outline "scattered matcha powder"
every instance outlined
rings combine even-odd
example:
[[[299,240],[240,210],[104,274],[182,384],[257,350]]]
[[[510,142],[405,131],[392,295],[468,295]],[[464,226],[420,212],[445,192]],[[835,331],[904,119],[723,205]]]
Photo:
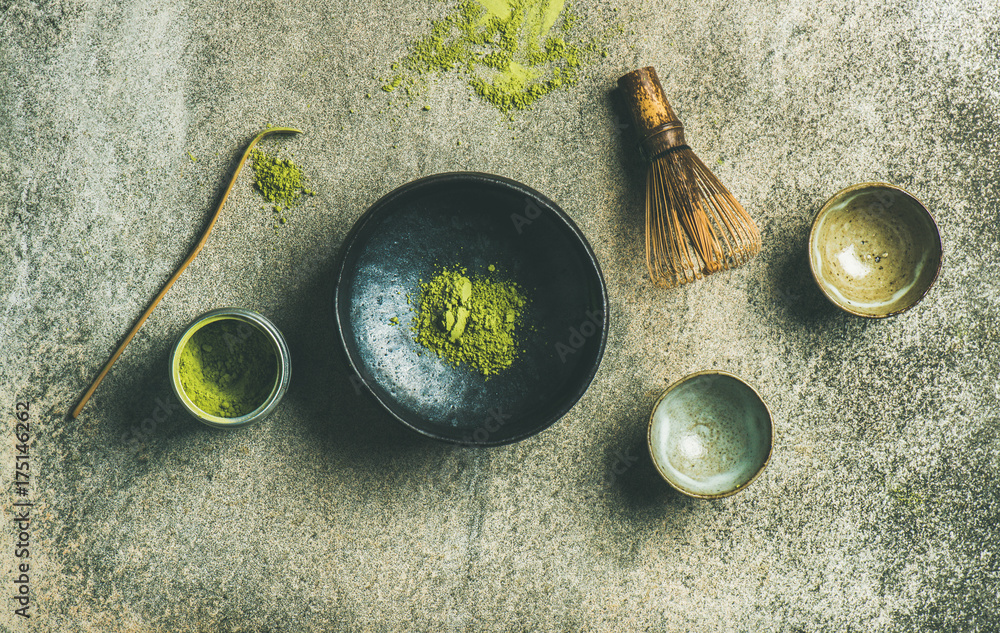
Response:
[[[517,357],[519,350],[518,334],[524,327],[524,319],[527,302],[517,283],[496,280],[490,277],[469,275],[465,269],[456,268],[443,271],[428,282],[421,282],[421,290],[411,328],[417,342],[454,366],[465,365],[489,378],[511,365]]]
[[[255,187],[267,202],[271,204],[274,216],[273,228],[277,229],[281,225],[287,222],[284,212],[299,203],[303,194],[315,196],[315,192],[306,187],[302,170],[289,159],[283,159],[255,148],[251,154],[255,178]]]
[[[578,17],[568,9],[564,10],[566,0],[463,0],[448,16],[431,22],[431,34],[411,42],[408,54],[390,66],[393,75],[383,83],[382,89],[387,92],[402,91],[408,100],[419,93],[427,75],[455,71],[462,73],[474,93],[510,117],[514,111],[529,109],[535,101],[557,89],[574,85],[584,64],[605,51],[596,41],[585,43],[565,39],[577,27]]]

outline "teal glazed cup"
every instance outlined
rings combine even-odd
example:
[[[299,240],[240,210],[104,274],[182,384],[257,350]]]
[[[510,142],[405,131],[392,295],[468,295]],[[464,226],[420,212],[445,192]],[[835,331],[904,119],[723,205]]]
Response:
[[[808,247],[811,272],[822,293],[836,306],[851,314],[869,318],[883,318],[898,314],[914,306],[930,289],[940,270],[942,259],[942,243],[937,224],[922,203],[903,189],[887,183],[863,183],[846,188],[833,196],[817,214],[810,233]]]
[[[667,483],[683,494],[700,499],[716,499],[734,494],[745,488],[759,476],[769,462],[773,443],[772,419],[766,404],[755,390],[733,374],[716,369],[692,374],[677,381],[666,390],[653,408],[648,429],[648,445],[654,466]]]

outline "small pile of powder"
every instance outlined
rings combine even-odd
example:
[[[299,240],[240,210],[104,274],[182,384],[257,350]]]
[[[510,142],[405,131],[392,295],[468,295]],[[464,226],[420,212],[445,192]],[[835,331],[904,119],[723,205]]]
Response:
[[[515,282],[497,280],[486,276],[470,276],[465,269],[456,268],[443,271],[427,282],[422,282],[418,306],[411,327],[417,342],[454,366],[465,365],[488,378],[509,367],[516,359],[520,350],[518,344],[518,333],[524,326],[524,316],[527,302],[520,288]]]
[[[595,41],[586,44],[568,39],[578,20],[569,10],[564,11],[565,0],[465,0],[451,13],[441,19],[431,21],[431,34],[410,43],[408,54],[391,65],[394,75],[381,86],[385,92],[403,91],[408,99],[419,94],[427,75],[455,71],[465,74],[472,92],[510,117],[513,111],[527,109],[540,98],[555,90],[575,84],[585,61],[597,56],[601,49]]]
[[[274,216],[274,228],[286,223],[285,211],[298,203],[303,195],[316,195],[306,186],[302,170],[289,159],[283,159],[255,148],[250,154],[253,162],[255,187],[267,202],[271,204]]]

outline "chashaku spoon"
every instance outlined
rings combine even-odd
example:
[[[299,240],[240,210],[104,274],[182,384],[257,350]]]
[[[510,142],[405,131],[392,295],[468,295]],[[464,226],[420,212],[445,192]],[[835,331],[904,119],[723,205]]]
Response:
[[[148,307],[125,337],[123,341],[111,356],[70,414],[73,419],[77,418],[81,411],[110,370],[170,288],[203,248],[248,157],[255,145],[266,136],[278,133],[290,133],[301,134],[300,130],[292,128],[270,128],[260,132],[250,141],[239,162],[216,210],[201,237],[188,256],[180,265],[171,278],[167,281]]]

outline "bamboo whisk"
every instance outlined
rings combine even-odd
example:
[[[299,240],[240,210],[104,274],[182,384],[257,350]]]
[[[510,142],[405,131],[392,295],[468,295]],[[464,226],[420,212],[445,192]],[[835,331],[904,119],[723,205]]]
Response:
[[[629,73],[619,79],[618,84],[628,105],[645,153],[651,161],[647,176],[645,206],[645,244],[647,265],[652,281],[659,286],[673,287],[699,279],[706,275],[743,264],[760,251],[761,239],[756,225],[737,200],[686,144],[682,125],[666,99],[654,67],[646,67]]]

